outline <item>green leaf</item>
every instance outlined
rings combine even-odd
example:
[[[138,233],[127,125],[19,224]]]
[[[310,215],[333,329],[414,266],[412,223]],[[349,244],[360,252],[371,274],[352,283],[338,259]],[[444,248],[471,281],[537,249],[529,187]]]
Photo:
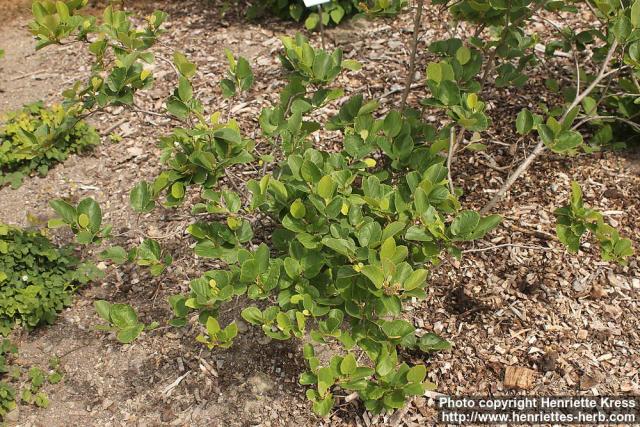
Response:
[[[419,383],[423,382],[426,377],[426,367],[423,365],[417,365],[409,369],[406,376],[408,381],[415,383]]]
[[[128,254],[126,250],[119,246],[113,246],[115,247],[110,247],[106,249],[100,253],[100,259],[113,261],[116,264],[122,264],[126,262],[128,258]]]
[[[171,187],[171,196],[175,198],[176,199],[181,199],[184,197],[185,193],[185,188],[183,183],[179,181],[176,181]]]
[[[301,199],[297,198],[291,205],[290,208],[290,212],[293,217],[297,219],[299,219],[303,218],[306,214],[306,209],[304,204]]]
[[[380,353],[377,359],[376,368],[376,373],[383,377],[391,373],[395,365],[394,361],[387,351],[385,351]]]
[[[357,362],[355,357],[353,353],[348,353],[343,359],[340,365],[340,370],[343,375],[349,375],[353,374],[356,370],[357,366]]]
[[[427,77],[428,79],[436,82],[436,83],[440,83],[442,81],[443,77],[443,73],[441,65],[438,63],[429,63],[427,67]]]
[[[452,235],[457,236],[465,236],[471,233],[475,230],[478,225],[480,221],[480,216],[477,212],[468,210],[460,213],[454,220],[451,225],[450,230]]]
[[[240,277],[240,281],[244,283],[253,282],[257,277],[260,272],[258,263],[254,259],[250,259],[243,262],[241,268]]]
[[[324,175],[320,180],[317,185],[317,192],[319,196],[326,200],[332,198],[334,193],[336,189],[336,185],[330,175]]]
[[[85,214],[83,213],[78,216],[78,225],[82,228],[86,228],[88,227],[90,222],[89,217]]]
[[[416,328],[408,322],[403,320],[394,320],[392,321],[384,322],[381,327],[384,333],[391,339],[400,339],[414,332]]]
[[[471,52],[469,48],[465,46],[462,46],[456,50],[456,58],[461,65],[464,65],[468,63],[471,58]]]
[[[79,202],[77,209],[77,213],[80,215],[86,215],[88,222],[84,227],[88,227],[93,233],[97,233],[100,229],[100,226],[102,222],[102,214],[101,209],[99,205],[93,198],[87,198]]]
[[[321,417],[325,417],[329,415],[334,405],[334,400],[333,396],[329,395],[323,399],[316,401],[314,401],[312,406],[315,413]]]
[[[263,319],[262,312],[256,307],[252,306],[245,309],[241,312],[241,316],[248,322],[255,325],[259,325],[263,323]]]
[[[363,65],[359,62],[355,60],[343,60],[342,63],[342,67],[351,71],[357,71],[361,69]]]
[[[56,213],[58,213],[67,224],[74,224],[76,220],[76,210],[74,207],[62,200],[53,200],[49,202],[49,203]]]
[[[179,81],[178,92],[179,97],[182,101],[186,103],[192,100],[193,95],[193,91],[190,83],[188,79],[180,75]]]
[[[133,342],[139,335],[144,329],[144,324],[134,324],[136,325],[129,326],[122,329],[117,333],[116,337],[119,342],[126,344]]]
[[[421,351],[428,352],[433,351],[446,350],[451,348],[451,344],[436,334],[434,333],[427,333],[419,339],[418,345]]]
[[[635,0],[632,5],[631,7],[630,16],[630,20],[633,27],[636,28],[640,27],[640,0]]]
[[[317,376],[318,380],[317,390],[320,396],[324,396],[327,392],[334,382],[334,379],[332,371],[330,367],[323,367],[318,370]]]
[[[110,308],[110,314],[109,314],[111,322],[112,323],[119,328],[124,328],[137,325],[138,323],[138,319],[134,309],[128,304],[112,304]]]
[[[426,280],[427,276],[427,271],[423,269],[413,271],[410,276],[407,278],[403,284],[403,290],[410,291],[417,288],[422,287],[422,286]]]
[[[328,238],[323,238],[322,244],[332,249],[336,252],[350,258],[354,253],[354,249],[353,245],[346,240],[342,239]]]
[[[140,213],[148,212],[155,207],[155,202],[153,202],[151,194],[152,194],[151,186],[146,181],[142,181],[137,183],[131,191],[130,194],[130,204],[133,210]]]
[[[109,302],[102,300],[96,300],[98,301],[94,301],[94,306],[96,310],[96,311],[99,315],[101,317],[106,321],[110,323],[111,323],[111,319],[110,315],[111,305]]]
[[[373,265],[367,265],[362,268],[362,273],[368,278],[369,278],[376,288],[380,289],[384,284],[385,279],[384,274],[381,268]]]
[[[195,64],[190,62],[185,55],[180,52],[175,52],[173,57],[176,67],[182,76],[190,80],[196,73],[197,68]]]
[[[304,25],[307,30],[312,30],[316,28],[319,24],[320,20],[320,16],[316,13],[311,13],[307,18]]]
[[[221,86],[222,93],[225,98],[230,98],[236,95],[236,88],[235,84],[232,80],[228,79],[223,79],[220,83],[220,88]]]
[[[517,116],[516,123],[516,127],[518,134],[525,135],[529,133],[533,127],[534,119],[532,114],[528,109],[523,109]]]

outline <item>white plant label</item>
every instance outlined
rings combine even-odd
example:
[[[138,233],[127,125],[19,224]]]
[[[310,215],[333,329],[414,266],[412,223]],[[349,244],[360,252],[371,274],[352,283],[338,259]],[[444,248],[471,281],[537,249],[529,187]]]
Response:
[[[326,3],[330,2],[332,0],[303,0],[306,7],[310,7]]]

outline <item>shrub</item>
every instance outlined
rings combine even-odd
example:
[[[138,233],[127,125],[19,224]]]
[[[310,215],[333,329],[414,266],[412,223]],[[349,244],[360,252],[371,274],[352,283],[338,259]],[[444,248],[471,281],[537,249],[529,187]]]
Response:
[[[284,19],[292,19],[299,22],[304,19],[306,28],[310,30],[318,28],[322,19],[322,25],[336,25],[342,22],[344,18],[359,14],[370,16],[395,16],[407,5],[407,0],[333,0],[329,3],[322,5],[322,16],[313,9],[306,8],[302,0],[267,0],[257,2],[248,9],[247,16],[251,19],[259,18],[267,14],[271,14]]]
[[[343,59],[342,52],[314,49],[304,37],[283,38],[282,63],[290,74],[276,104],[261,111],[259,122],[263,138],[273,145],[270,155],[260,156],[253,141],[243,137],[234,119],[221,120],[221,112],[206,112],[191,83],[198,69],[181,52],[173,56],[178,85],[166,103],[167,112],[183,122],[161,141],[165,168],[152,183],[140,182],[130,192],[131,208],[140,213],[151,213],[159,203],[171,208],[190,200],[189,191],[200,191],[200,200],[191,211],[199,219],[186,229],[194,237],[197,256],[222,260],[223,267],[191,280],[189,295],[173,295],[168,301],[175,315],[170,324],[184,327],[193,311],[204,329],[197,339],[211,348],[230,346],[239,329],[233,320],[224,326],[216,319],[224,304],[242,295],[257,303],[244,309],[240,316],[275,340],[301,339],[309,370],[299,377],[317,414],[329,415],[339,393],[355,392],[372,412],[401,408],[409,398],[435,386],[426,379],[426,366],[403,361],[406,350],[427,352],[449,348],[448,342],[432,333],[420,334],[403,313],[404,304],[424,296],[429,270],[447,254],[460,257],[462,243],[482,238],[500,223],[501,217],[464,209],[460,200],[462,190],[454,185],[452,161],[459,150],[483,151],[482,134],[493,124],[481,96],[489,78],[496,74],[495,86],[518,86],[526,82],[525,68],[536,59],[529,55],[536,40],[524,33],[525,23],[542,6],[550,12],[573,10],[554,2],[522,0],[506,6],[498,2],[456,1],[451,10],[455,18],[477,24],[476,36],[468,40],[453,38],[433,43],[429,49],[440,58],[428,65],[426,85],[431,95],[420,103],[425,107],[442,109],[448,118],[433,126],[423,121],[420,112],[402,107],[382,114],[376,101],[355,93],[326,123],[318,120],[317,110],[345,95],[342,88],[332,86],[343,70],[358,70],[359,63]],[[157,26],[166,16],[157,11],[145,31],[149,37],[132,44],[129,55],[107,43],[89,47],[96,56],[95,69],[111,76],[104,80],[96,73],[85,88],[69,94],[88,109],[132,103],[134,92],[152,84],[150,73],[141,68],[150,58],[145,51],[160,31]],[[516,119],[516,128],[523,136],[535,131],[540,139],[537,148],[514,173],[516,179],[542,150],[571,154],[587,149],[574,121],[590,119],[579,114],[581,105],[604,78],[620,43],[604,33],[596,58],[604,62],[598,74],[589,76],[589,85],[566,106],[543,108],[546,117],[524,110]],[[558,211],[561,239],[575,249],[584,230],[595,232],[606,259],[623,260],[631,254],[630,244],[583,205],[576,189],[570,205]],[[83,40],[89,32],[113,39],[115,44],[129,44],[128,14],[107,9],[100,27],[91,18],[71,20],[62,7],[45,12],[66,19],[72,28],[40,29],[39,37],[56,42],[72,33]],[[103,231],[98,207],[83,200],[78,207],[53,202],[64,224],[70,225],[80,243],[97,243],[109,234]],[[101,253],[103,259],[149,265],[153,274],[161,274],[172,260],[157,243],[146,239],[139,248],[110,247]],[[143,328],[131,307],[101,303],[96,307],[113,331],[126,332],[123,341],[134,340]],[[222,88],[228,98],[249,90],[254,77],[247,62],[228,55],[230,70]],[[614,4],[617,32],[640,26],[640,2],[630,9]],[[312,135],[319,130],[339,132],[342,142],[330,150],[313,144]],[[260,176],[245,183],[236,182],[232,171],[248,163]],[[336,353],[326,361],[317,356],[315,347],[328,344]],[[489,26],[498,27],[498,39],[485,41],[478,36]],[[268,233],[258,241],[252,227],[266,220]],[[120,62],[101,64],[105,49],[113,49]],[[284,10],[289,1],[264,3]],[[495,197],[502,197],[513,181],[509,179]]]
[[[240,295],[269,304],[264,310],[252,305],[241,312],[245,321],[261,327],[267,336],[281,341],[294,338],[310,340],[303,351],[311,369],[301,377],[301,383],[315,386],[307,392],[315,411],[326,416],[335,403],[334,393],[339,389],[357,392],[367,408],[375,412],[402,407],[408,397],[421,394],[433,385],[426,380],[426,369],[423,365],[410,366],[402,361],[400,348],[431,351],[448,347],[446,341],[432,334],[417,336],[415,327],[402,318],[404,304],[413,298],[424,298],[428,267],[445,251],[459,256],[458,242],[479,239],[501,222],[498,215],[485,216],[462,209],[455,192],[451,191],[437,131],[410,115],[394,111],[376,119],[377,102],[365,102],[361,96],[353,96],[327,124],[309,120],[312,113],[344,92],[330,86],[344,69],[358,69],[358,63],[343,61],[339,49],[332,53],[312,48],[304,37],[284,38],[283,65],[290,71],[288,84],[282,91],[279,104],[262,112],[260,122],[263,132],[284,158],[258,180],[245,183],[249,193],[218,188],[225,166],[253,161],[254,144],[247,144],[233,122],[222,124],[205,118],[201,103],[193,98],[189,77],[196,73],[180,54],[175,56],[180,86],[170,99],[182,101],[178,111],[169,102],[167,108],[194,123],[191,129],[176,129],[169,140],[162,140],[170,168],[160,174],[153,184],[139,183],[131,193],[132,207],[140,212],[151,210],[166,188],[165,206],[183,204],[188,187],[201,188],[203,202],[194,207],[194,213],[222,214],[225,220],[200,220],[186,230],[196,239],[195,252],[201,257],[222,259],[229,268],[208,272],[190,282],[191,294],[170,299],[176,317],[171,324],[184,325],[190,309],[196,311],[208,334],[197,339],[210,347],[228,347],[238,331],[234,322],[221,326],[216,318],[222,305]],[[334,152],[313,148],[309,136],[318,129],[339,130],[344,135],[344,147]],[[271,219],[275,228],[269,239],[250,250],[254,235],[250,220],[259,213]],[[313,345],[338,344],[344,349],[325,366],[316,356]],[[480,103],[467,101],[470,115],[482,111]],[[367,358],[356,364],[359,355]]]
[[[82,152],[99,143],[99,137],[94,128],[81,121],[78,108],[66,108],[57,104],[47,108],[40,102],[26,105],[22,110],[8,113],[5,123],[0,126],[0,186],[10,183],[13,188],[17,188],[21,185],[23,178],[34,171],[44,177],[50,168],[57,163],[63,161],[72,153]]]
[[[81,263],[74,257],[70,248],[60,248],[55,246],[40,232],[23,230],[0,224],[0,334],[7,335],[14,325],[21,325],[29,329],[44,323],[52,323],[58,312],[71,303],[71,295],[79,284],[87,283],[97,273],[89,266]]]

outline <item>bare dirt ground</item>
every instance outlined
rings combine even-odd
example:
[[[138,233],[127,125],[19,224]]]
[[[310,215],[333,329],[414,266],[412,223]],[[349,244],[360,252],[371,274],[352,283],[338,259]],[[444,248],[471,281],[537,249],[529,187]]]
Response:
[[[54,325],[12,337],[20,349],[19,365],[44,364],[54,354],[61,357],[65,375],[61,384],[46,386],[51,403],[47,410],[23,405],[12,417],[14,426],[155,426],[160,425],[199,426],[386,425],[389,415],[373,417],[355,404],[345,405],[325,421],[314,417],[296,378],[304,368],[298,344],[269,341],[255,328],[245,327],[231,350],[210,352],[194,341],[199,329],[195,322],[182,331],[163,327],[144,335],[132,345],[121,346],[112,338],[91,328],[100,322],[91,304],[97,299],[131,303],[146,322],[170,319],[166,297],[188,289],[188,281],[214,265],[194,256],[183,230],[190,220],[187,209],[165,210],[139,219],[128,208],[128,191],[137,180],[151,180],[159,170],[157,140],[172,124],[151,114],[113,111],[114,115],[97,116],[92,123],[104,134],[103,144],[88,156],[74,156],[52,170],[46,178],[29,178],[19,190],[0,189],[0,221],[27,226],[27,213],[43,221],[53,214],[46,204],[53,197],[79,199],[90,196],[99,201],[122,246],[132,242],[141,232],[160,238],[175,258],[172,268],[158,280],[136,267],[118,271],[108,269],[106,279],[80,291],[72,307],[64,311]],[[466,253],[462,260],[447,259],[432,271],[427,299],[412,306],[407,316],[422,330],[437,332],[452,342],[454,349],[425,358],[439,393],[458,395],[515,394],[503,386],[505,367],[514,365],[536,371],[530,394],[640,394],[640,309],[638,303],[640,278],[637,258],[624,268],[600,261],[596,248],[587,245],[579,255],[569,255],[554,237],[553,209],[565,203],[570,180],[581,182],[587,203],[606,211],[606,217],[637,245],[640,240],[640,181],[637,154],[627,152],[568,158],[545,154],[518,184],[509,199],[497,209],[505,218],[504,225],[471,250],[508,243],[534,248],[508,247]],[[299,24],[271,21],[251,25],[234,16],[221,16],[217,8],[198,1],[175,2],[147,1],[128,5],[137,13],[147,13],[154,5],[171,13],[169,29],[156,53],[169,59],[176,48],[186,52],[200,66],[196,87],[208,111],[228,111],[217,84],[225,72],[224,46],[247,57],[254,67],[257,85],[232,112],[249,138],[257,135],[257,112],[276,97],[283,80],[277,58],[280,34],[294,34]],[[0,112],[39,99],[56,100],[63,87],[84,74],[85,53],[56,46],[34,54],[24,13],[16,12],[16,3],[0,1],[5,26],[0,32],[0,46],[7,51],[7,59],[0,62]],[[407,13],[395,20],[343,26],[328,32],[329,45],[340,45],[349,57],[362,61],[364,69],[340,78],[349,95],[359,91],[376,98],[400,87],[405,76],[412,17]],[[522,90],[494,90],[487,93],[496,130],[487,137],[488,155],[504,172],[487,166],[483,158],[461,155],[454,166],[454,180],[465,188],[465,203],[480,208],[514,165],[525,156],[531,142],[516,137],[511,120],[522,107],[539,103],[547,96],[542,77],[534,77]],[[156,87],[142,95],[141,109],[159,111],[175,83],[171,69],[161,60],[155,67]],[[413,401],[402,422],[409,426],[434,425],[436,412],[428,396]],[[446,30],[435,9],[428,9],[422,46]],[[382,98],[384,109],[397,104],[400,94],[396,92]],[[238,301],[224,316],[236,317],[244,302]],[[124,139],[113,144],[106,135],[113,131]],[[418,64],[425,64],[430,55],[421,48]],[[409,100],[413,103],[426,93],[418,88]]]

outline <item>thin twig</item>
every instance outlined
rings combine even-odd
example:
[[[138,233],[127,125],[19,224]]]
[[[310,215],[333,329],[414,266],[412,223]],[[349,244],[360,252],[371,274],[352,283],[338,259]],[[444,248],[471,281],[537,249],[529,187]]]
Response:
[[[233,187],[236,191],[241,198],[244,195],[242,191],[239,187],[235,181],[234,177],[230,174],[230,172],[225,169],[225,172],[224,172],[228,180]]]
[[[551,248],[540,246],[522,245],[518,244],[504,243],[506,244],[501,244],[482,248],[478,248],[463,250],[462,253],[466,253],[481,252],[487,251],[494,250],[505,247],[512,247],[524,249],[543,250],[553,250]]]
[[[489,76],[492,72],[494,68],[494,64],[497,52],[504,42],[507,34],[510,28],[519,24],[526,19],[534,16],[540,8],[542,8],[546,2],[544,1],[540,1],[531,10],[530,14],[524,14],[510,22],[509,23],[508,18],[511,8],[511,2],[508,2],[507,6],[507,21],[504,28],[499,37],[498,43],[490,54],[486,67],[481,80],[481,86],[484,87]]]
[[[381,99],[385,98],[391,95],[399,92],[406,91],[406,87],[402,86],[403,87],[397,87],[388,91],[383,94],[380,98]],[[411,85],[410,90],[425,87],[425,83],[416,83]]]
[[[127,122],[127,119],[122,119],[120,120],[108,128],[103,132],[104,135],[108,135],[112,133],[112,132],[123,124]]]
[[[618,121],[626,124],[631,127],[638,132],[640,132],[640,124],[632,121],[625,118],[614,116],[590,116],[592,117],[587,117],[583,119],[577,123],[572,128],[572,131],[591,121],[598,120],[609,120]]]
[[[409,69],[405,84],[404,91],[401,100],[400,109],[401,111],[405,109],[406,104],[412,85],[415,76],[415,72],[417,49],[423,8],[424,4],[424,0],[419,0],[414,22],[414,26]]]
[[[326,50],[325,41],[323,18],[322,4],[318,4],[317,7],[318,12],[320,16],[319,22],[320,26],[321,39],[322,49]]]
[[[532,163],[546,148],[541,138],[532,152],[520,165],[513,174],[509,176],[503,185],[486,206],[482,208],[481,213],[484,214],[488,213],[505,195],[522,174],[529,168]],[[618,42],[614,40],[603,63],[599,73],[591,84],[581,93],[577,93],[574,100],[566,110],[559,121],[562,124],[570,112],[582,102],[584,98],[590,94],[597,86],[601,81],[613,72],[618,72],[620,68],[607,72],[609,64],[618,46]]]

